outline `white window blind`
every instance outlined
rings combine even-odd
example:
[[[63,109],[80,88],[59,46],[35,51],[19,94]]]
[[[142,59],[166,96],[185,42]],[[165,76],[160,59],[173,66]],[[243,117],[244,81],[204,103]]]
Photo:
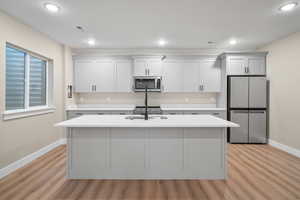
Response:
[[[46,80],[47,82],[46,73],[46,61],[44,61],[35,57],[31,56],[30,57],[30,85],[29,106],[37,106],[46,105],[46,90],[47,92],[46,85]]]
[[[30,108],[40,106],[47,106],[47,61],[39,58],[38,56],[35,56],[28,52],[19,49],[9,45],[7,45],[6,48],[6,99],[5,103],[7,111],[20,110],[30,110]]]
[[[8,46],[6,48],[6,110],[9,110],[24,109],[25,105],[25,53],[16,49],[15,49]]]

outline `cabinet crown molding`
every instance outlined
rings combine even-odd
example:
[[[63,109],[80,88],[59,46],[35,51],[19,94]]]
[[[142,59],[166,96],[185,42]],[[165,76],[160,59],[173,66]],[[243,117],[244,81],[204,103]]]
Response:
[[[220,55],[218,56],[222,59],[226,57],[227,56],[259,56],[263,57],[267,56],[268,52],[225,52]]]

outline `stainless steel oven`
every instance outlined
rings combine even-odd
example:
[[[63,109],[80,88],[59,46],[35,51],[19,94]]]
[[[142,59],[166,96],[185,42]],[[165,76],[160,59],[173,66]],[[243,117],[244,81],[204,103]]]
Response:
[[[162,78],[159,76],[135,76],[134,79],[134,91],[137,92],[144,92],[147,85],[147,87],[149,92],[161,92],[161,84]]]

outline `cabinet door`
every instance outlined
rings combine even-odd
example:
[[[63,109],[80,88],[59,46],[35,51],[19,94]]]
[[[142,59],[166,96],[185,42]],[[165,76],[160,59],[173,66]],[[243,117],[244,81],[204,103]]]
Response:
[[[163,86],[163,92],[182,92],[183,90],[183,85],[182,72],[183,74],[182,66],[182,62],[174,62],[168,61],[170,62],[165,62],[163,65],[163,78],[162,82]]]
[[[134,63],[134,76],[146,76],[147,74],[147,64],[146,60],[135,60]]]
[[[92,92],[92,85],[94,84],[92,78],[91,80],[90,74],[94,65],[94,63],[93,62],[85,61],[75,61],[74,68],[74,74],[75,92]]]
[[[199,81],[200,81],[199,85],[201,85],[201,91],[206,92],[220,92],[221,90],[221,68],[219,60],[206,60],[200,62],[199,71]]]
[[[249,142],[252,143],[266,143],[267,130],[266,125],[266,111],[261,111],[258,110],[254,111],[250,111],[249,116]]]
[[[252,75],[265,75],[266,73],[266,69],[265,58],[259,57],[254,57],[252,58],[248,58],[248,62],[249,74]]]
[[[183,65],[183,91],[186,92],[198,92],[199,90],[199,62],[184,62]]]
[[[118,61],[116,64],[116,92],[132,92],[132,63],[129,61]]]
[[[151,76],[161,76],[162,74],[162,64],[160,60],[149,60],[147,63],[148,75]]]
[[[94,77],[96,85],[96,91],[99,92],[114,92],[115,90],[115,64],[112,62],[106,61],[102,61],[104,62],[98,61],[100,62],[96,62],[94,73],[88,75]]]
[[[248,143],[248,132],[249,124],[248,122],[249,114],[247,110],[234,110],[236,111],[231,111],[231,117],[230,121],[231,121],[240,125],[240,127],[230,128],[230,142],[233,143]]]
[[[229,57],[228,60],[228,75],[245,75],[247,74],[246,67],[247,67],[246,65],[247,59],[243,57]]]

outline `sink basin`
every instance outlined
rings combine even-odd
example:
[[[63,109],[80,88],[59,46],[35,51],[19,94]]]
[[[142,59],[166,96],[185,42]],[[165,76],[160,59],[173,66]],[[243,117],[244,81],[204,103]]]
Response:
[[[138,120],[136,119],[143,120],[144,118],[144,116],[126,116],[125,119],[132,120]],[[169,119],[165,116],[149,116],[149,119]]]

